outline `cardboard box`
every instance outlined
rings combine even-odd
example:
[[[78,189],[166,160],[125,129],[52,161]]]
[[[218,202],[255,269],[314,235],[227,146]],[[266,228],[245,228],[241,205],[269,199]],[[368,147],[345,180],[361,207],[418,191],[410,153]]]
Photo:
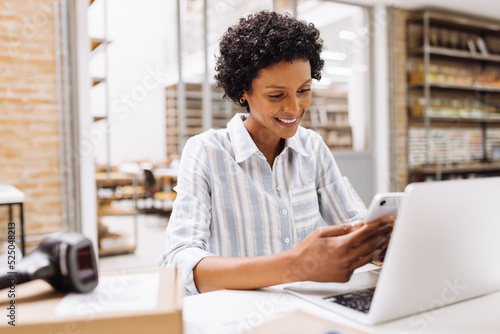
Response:
[[[67,334],[142,333],[157,333],[182,334],[182,300],[184,296],[184,287],[179,271],[173,268],[141,270],[101,273],[98,285],[94,291],[88,294],[66,294],[57,292],[46,282],[39,280],[15,286],[15,297],[9,296],[9,289],[0,290],[0,306],[1,312],[0,333],[28,334],[37,333]],[[14,312],[8,309],[12,303],[13,299],[15,307]],[[8,324],[10,320],[14,319],[15,327]],[[9,319],[9,313],[15,315]]]

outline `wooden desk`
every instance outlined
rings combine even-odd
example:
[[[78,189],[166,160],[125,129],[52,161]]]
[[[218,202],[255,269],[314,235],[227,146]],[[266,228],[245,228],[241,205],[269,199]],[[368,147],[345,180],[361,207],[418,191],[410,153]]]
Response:
[[[96,184],[98,188],[112,188],[120,186],[128,185],[132,185],[134,180],[134,175],[128,174],[129,173],[115,172],[108,173],[106,172],[96,172],[95,174]]]
[[[154,175],[158,177],[166,177],[177,178],[178,172],[178,168],[162,167],[163,168],[157,168],[153,170]]]
[[[138,236],[137,207],[137,202],[138,196],[137,192],[138,184],[138,177],[137,173],[131,173],[127,171],[109,172],[96,172],[95,174],[96,186],[98,191],[97,196],[98,203],[97,212],[98,217],[111,216],[120,216],[124,215],[133,216],[134,243],[116,247],[109,247],[105,249],[101,249],[101,243],[99,247],[99,255],[103,256],[130,253],[134,252],[137,246]],[[129,199],[131,198],[114,193],[117,187],[122,187],[124,186],[133,186],[132,199],[134,203],[134,208],[130,208],[113,207],[110,203],[116,200]],[[105,188],[111,189],[110,196],[99,197],[99,190]]]
[[[12,205],[19,205],[20,215],[20,229],[21,235],[20,239],[21,243],[21,250],[23,257],[25,254],[25,246],[24,223],[24,219],[23,204],[25,200],[25,196],[23,192],[14,187],[10,185],[0,185],[0,205],[7,205],[9,208],[9,223],[13,222],[12,215]]]
[[[164,191],[169,192],[173,191],[173,187],[174,187],[177,179],[178,173],[178,168],[163,167],[161,168],[157,168],[153,170],[153,172],[154,176],[160,180],[160,188]]]

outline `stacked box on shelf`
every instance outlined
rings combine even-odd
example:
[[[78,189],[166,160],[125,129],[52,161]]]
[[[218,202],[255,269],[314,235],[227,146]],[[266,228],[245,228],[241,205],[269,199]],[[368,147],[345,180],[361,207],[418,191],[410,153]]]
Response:
[[[430,150],[431,162],[434,164],[443,164],[447,162],[447,141],[446,134],[444,130],[439,130],[435,129],[430,132]]]
[[[435,164],[466,163],[481,160],[483,157],[483,150],[481,130],[472,128],[468,129],[439,128],[430,130],[430,163]],[[410,167],[417,167],[425,164],[426,160],[426,138],[425,129],[421,128],[411,128],[409,131],[409,163]],[[498,134],[500,141],[500,130]]]
[[[500,131],[499,127],[494,129],[488,129],[487,134],[487,155],[489,159],[492,159],[492,151],[494,146],[498,147],[499,145],[500,147]]]
[[[481,131],[482,130],[474,129],[464,131],[464,140],[466,144],[466,150],[467,154],[466,157],[467,161],[478,161],[482,159],[484,154],[483,151],[483,139]]]
[[[408,160],[408,164],[411,168],[420,166],[425,164],[426,160],[426,136],[425,129],[421,128],[410,128],[408,134],[409,151]]]
[[[464,137],[465,133],[461,131],[451,131],[448,135],[446,139],[446,146],[447,151],[446,160],[450,162],[460,162],[469,161],[468,156],[468,152],[466,144]]]

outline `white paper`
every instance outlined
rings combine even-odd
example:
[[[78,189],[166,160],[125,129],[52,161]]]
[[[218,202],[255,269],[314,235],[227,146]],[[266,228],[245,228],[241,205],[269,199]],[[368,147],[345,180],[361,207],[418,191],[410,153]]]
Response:
[[[62,316],[89,316],[91,318],[97,314],[111,312],[136,311],[145,311],[155,309],[157,304],[159,287],[159,273],[149,273],[145,274],[121,275],[119,274],[99,277],[99,284],[92,292],[85,294],[70,293],[63,298],[56,307],[54,311],[55,315]]]

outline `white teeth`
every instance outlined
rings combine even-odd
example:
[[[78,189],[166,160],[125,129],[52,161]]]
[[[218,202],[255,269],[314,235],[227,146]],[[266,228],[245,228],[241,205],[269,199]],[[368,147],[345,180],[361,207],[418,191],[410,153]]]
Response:
[[[289,124],[293,123],[297,121],[298,117],[297,117],[293,119],[285,119],[279,118],[277,119],[284,123]]]

